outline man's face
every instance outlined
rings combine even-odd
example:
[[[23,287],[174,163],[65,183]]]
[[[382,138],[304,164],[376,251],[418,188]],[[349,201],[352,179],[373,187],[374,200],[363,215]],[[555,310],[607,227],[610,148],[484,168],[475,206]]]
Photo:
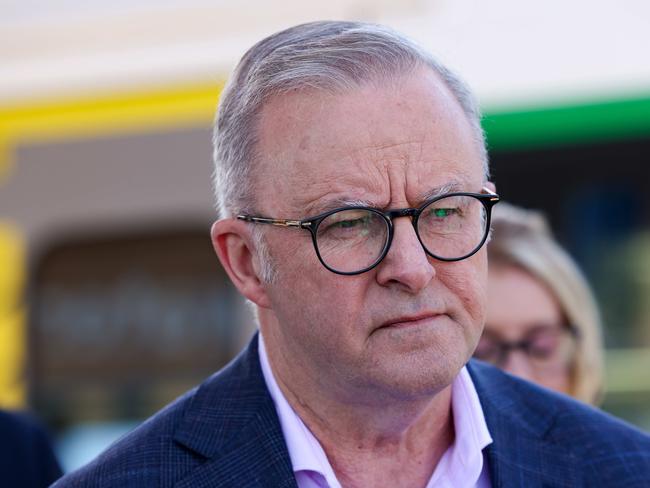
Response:
[[[381,394],[400,397],[430,395],[449,384],[474,350],[482,329],[485,308],[486,258],[484,250],[461,262],[441,262],[427,256],[416,237],[410,218],[397,218],[391,250],[377,267],[360,275],[344,276],[329,272],[317,259],[309,231],[293,228],[266,228],[266,239],[277,271],[276,279],[265,285],[271,306],[259,313],[268,345],[316,385],[360,401]],[[315,92],[295,93],[270,100],[262,111],[258,149],[262,160],[256,174],[257,213],[275,218],[304,219],[351,201],[382,209],[420,206],[426,195],[444,186],[457,191],[479,192],[484,183],[482,161],[472,128],[454,97],[432,71],[425,70],[383,87],[369,86],[337,96]]]

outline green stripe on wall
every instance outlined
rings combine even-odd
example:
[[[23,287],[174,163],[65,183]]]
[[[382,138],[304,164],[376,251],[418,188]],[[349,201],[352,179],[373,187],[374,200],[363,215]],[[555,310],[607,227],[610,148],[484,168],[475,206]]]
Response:
[[[483,123],[490,149],[498,151],[528,149],[565,145],[645,137],[650,137],[650,97],[589,104],[507,112],[489,112],[485,115]]]

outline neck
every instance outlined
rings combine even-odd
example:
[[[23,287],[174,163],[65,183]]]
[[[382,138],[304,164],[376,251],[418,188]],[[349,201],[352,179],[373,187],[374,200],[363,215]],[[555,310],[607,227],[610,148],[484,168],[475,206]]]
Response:
[[[422,398],[396,398],[384,394],[377,402],[367,401],[366,397],[363,402],[348,401],[351,395],[327,394],[330,390],[323,383],[322,375],[311,372],[308,365],[296,364],[295,359],[284,356],[274,344],[272,331],[262,327],[268,358],[275,380],[290,405],[321,444],[338,478],[344,486],[399,486],[404,484],[405,476],[409,476],[408,486],[425,485],[443,454],[453,441],[454,433],[451,411],[451,386],[447,386],[434,395]]]

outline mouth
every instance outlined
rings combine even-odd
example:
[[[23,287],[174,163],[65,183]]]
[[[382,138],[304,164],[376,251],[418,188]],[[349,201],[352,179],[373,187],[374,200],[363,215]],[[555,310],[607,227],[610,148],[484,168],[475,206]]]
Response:
[[[384,328],[399,329],[417,327],[428,325],[434,320],[443,316],[443,314],[437,313],[425,313],[416,315],[399,317],[388,321],[379,326],[378,329],[386,329]]]

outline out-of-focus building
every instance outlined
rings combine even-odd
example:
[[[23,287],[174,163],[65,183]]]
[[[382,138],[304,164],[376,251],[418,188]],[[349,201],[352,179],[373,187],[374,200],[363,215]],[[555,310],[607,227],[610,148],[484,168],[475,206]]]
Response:
[[[29,404],[62,434],[67,453],[93,438],[99,446],[133,421],[145,417],[230,359],[251,334],[252,320],[244,304],[231,287],[210,248],[209,227],[215,217],[211,187],[210,127],[220,91],[233,65],[244,50],[266,34],[303,21],[334,18],[368,20],[389,24],[415,38],[463,76],[476,92],[486,115],[484,125],[491,149],[493,174],[500,194],[509,201],[546,210],[559,237],[580,262],[593,283],[604,312],[608,352],[607,408],[648,428],[650,388],[650,266],[650,72],[646,49],[650,42],[650,4],[641,0],[524,3],[513,0],[334,0],[318,2],[244,0],[236,2],[197,0],[78,1],[0,0],[0,406],[19,407]]]

